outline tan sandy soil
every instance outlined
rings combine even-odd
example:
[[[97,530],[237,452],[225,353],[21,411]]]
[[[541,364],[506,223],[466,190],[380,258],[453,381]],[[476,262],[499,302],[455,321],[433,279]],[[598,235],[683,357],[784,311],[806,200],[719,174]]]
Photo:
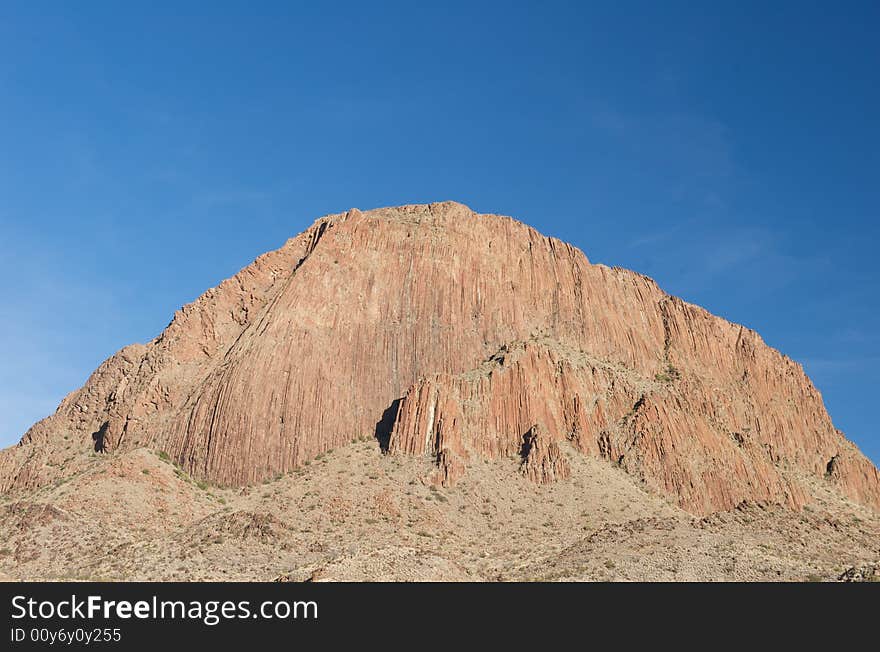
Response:
[[[469,470],[454,488],[437,488],[424,481],[434,468],[433,458],[381,454],[375,441],[360,441],[324,454],[298,472],[243,489],[227,489],[197,483],[169,461],[146,449],[103,455],[81,455],[70,464],[80,471],[67,481],[29,493],[16,493],[0,498],[0,578],[14,580],[356,580],[512,580],[535,581],[568,580],[660,581],[687,580],[835,580],[851,568],[873,568],[880,555],[880,516],[841,498],[816,481],[810,489],[815,497],[801,512],[755,504],[699,519],[640,487],[635,479],[607,461],[586,457],[563,445],[571,476],[548,485],[536,485],[517,473],[518,458],[482,462]]]

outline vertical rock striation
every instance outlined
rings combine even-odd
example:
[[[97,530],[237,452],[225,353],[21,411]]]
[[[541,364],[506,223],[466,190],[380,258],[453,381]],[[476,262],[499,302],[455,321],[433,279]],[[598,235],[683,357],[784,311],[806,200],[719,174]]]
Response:
[[[880,479],[874,466],[834,428],[819,394],[797,364],[764,344],[757,334],[664,293],[651,279],[626,270],[591,264],[579,250],[507,217],[477,214],[459,204],[449,202],[330,215],[179,311],[165,331],[149,344],[127,347],[108,360],[48,418],[31,427],[19,445],[0,454],[0,487],[5,491],[44,484],[60,476],[71,451],[92,447],[106,451],[146,446],[165,451],[193,475],[221,484],[240,486],[291,470],[318,454],[359,437],[375,435],[391,454],[427,455],[436,461],[435,483],[454,485],[476,458],[522,456],[525,476],[542,483],[567,475],[566,449],[607,458],[696,514],[731,508],[744,500],[776,502],[797,508],[809,499],[805,479],[825,482],[854,501],[880,508]]]

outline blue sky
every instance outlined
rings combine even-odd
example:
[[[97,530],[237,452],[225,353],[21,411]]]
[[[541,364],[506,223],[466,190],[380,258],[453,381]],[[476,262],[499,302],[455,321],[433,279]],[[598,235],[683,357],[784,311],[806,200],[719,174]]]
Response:
[[[592,261],[625,266],[652,276],[668,291],[759,331],[768,343],[801,362],[823,393],[834,421],[875,460],[880,460],[880,440],[872,403],[880,374],[877,244],[880,240],[880,38],[880,6],[875,2],[826,3],[481,3],[312,3],[99,3],[3,2],[0,13],[0,445],[11,444],[117,348],[158,335],[177,308],[328,212],[454,198],[480,211],[510,214],[582,248]]]

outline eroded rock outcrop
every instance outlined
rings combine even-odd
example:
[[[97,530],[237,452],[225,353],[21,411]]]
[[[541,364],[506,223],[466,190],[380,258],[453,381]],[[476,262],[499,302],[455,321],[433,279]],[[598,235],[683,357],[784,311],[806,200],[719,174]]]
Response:
[[[533,482],[540,484],[546,484],[567,478],[570,474],[570,468],[567,460],[561,451],[557,442],[543,432],[542,428],[536,424],[524,436],[521,454],[522,460],[520,469],[523,475]]]
[[[664,293],[651,279],[626,270],[591,264],[579,250],[507,217],[479,214],[452,202],[330,215],[176,313],[169,327],[151,343],[128,347],[109,359],[48,418],[33,426],[19,445],[0,454],[0,490],[40,486],[68,472],[75,451],[91,449],[109,451],[145,446],[165,452],[193,476],[223,485],[244,485],[292,470],[322,452],[364,436],[376,436],[391,454],[430,455],[437,464],[436,483],[454,485],[476,458],[521,456],[524,438],[535,423],[541,426],[533,476],[542,481],[565,475],[563,440],[584,455],[604,456],[696,514],[728,509],[747,499],[798,506],[808,499],[801,477],[817,478],[859,503],[880,507],[880,481],[876,468],[833,427],[819,394],[797,364],[764,344],[759,335]]]
[[[838,581],[845,582],[880,582],[880,561],[874,563],[851,567],[847,569],[838,577]]]

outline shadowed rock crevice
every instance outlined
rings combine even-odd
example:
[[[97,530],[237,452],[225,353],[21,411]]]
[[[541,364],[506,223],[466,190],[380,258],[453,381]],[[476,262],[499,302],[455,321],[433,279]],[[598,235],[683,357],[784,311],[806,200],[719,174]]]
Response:
[[[835,455],[831,457],[826,466],[825,473],[825,478],[833,478],[837,475],[839,462],[839,455]]]
[[[94,452],[100,453],[104,453],[108,444],[107,438],[110,426],[110,420],[104,422],[98,430],[92,433],[93,446]]]
[[[384,453],[388,452],[391,435],[398,413],[401,399],[397,398],[383,411],[381,418],[376,422],[374,436],[380,446],[380,450]]]

